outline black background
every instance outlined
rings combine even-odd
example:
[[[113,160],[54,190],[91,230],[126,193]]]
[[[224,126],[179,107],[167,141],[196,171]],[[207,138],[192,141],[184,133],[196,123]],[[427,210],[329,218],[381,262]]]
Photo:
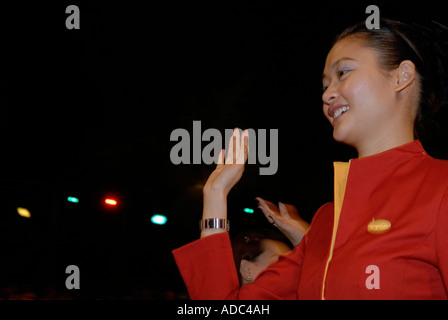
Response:
[[[202,214],[202,188],[214,165],[173,165],[170,159],[170,150],[176,143],[169,140],[171,132],[180,127],[192,132],[193,120],[201,121],[202,129],[215,128],[221,131],[232,128],[279,129],[278,172],[271,176],[259,176],[259,164],[248,165],[242,179],[229,195],[229,216],[232,226],[231,235],[254,225],[269,227],[258,208],[252,216],[242,211],[246,207],[256,208],[255,197],[295,204],[304,219],[310,222],[315,211],[324,203],[332,200],[332,162],[356,157],[354,150],[333,141],[331,127],[322,114],[321,77],[326,55],[336,34],[345,28],[366,18],[365,10],[370,2],[301,2],[296,7],[278,8],[268,1],[253,3],[183,3],[149,4],[145,2],[56,1],[43,3],[33,2],[1,7],[0,133],[2,169],[0,173],[0,266],[2,298],[157,299],[182,299],[188,297],[170,251],[199,237],[198,222]],[[448,25],[444,4],[425,2],[377,3],[381,16],[422,23],[432,20]],[[426,150],[435,157],[447,158],[447,130],[444,126],[436,140],[424,142]],[[65,287],[65,267],[77,264],[81,273],[81,289],[69,291]],[[80,10],[80,30],[68,30],[65,26],[66,6],[76,4]],[[167,215],[168,223],[162,226],[151,224],[150,217],[156,213]],[[101,203],[108,194],[120,199],[117,208],[109,209]],[[29,219],[20,217],[15,210],[19,206],[28,208],[33,216]],[[68,195],[80,197],[80,204],[65,201]]]

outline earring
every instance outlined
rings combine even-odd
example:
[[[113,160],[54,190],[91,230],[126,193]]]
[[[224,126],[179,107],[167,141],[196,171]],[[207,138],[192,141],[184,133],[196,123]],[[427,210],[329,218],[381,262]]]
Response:
[[[249,276],[243,278],[247,281],[251,281],[251,277]]]

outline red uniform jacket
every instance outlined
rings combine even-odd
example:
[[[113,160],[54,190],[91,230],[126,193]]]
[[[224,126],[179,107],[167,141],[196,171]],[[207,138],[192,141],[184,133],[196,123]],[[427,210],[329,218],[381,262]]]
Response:
[[[421,299],[448,299],[448,161],[438,160],[427,155],[418,140],[367,158],[352,159],[349,163],[335,163],[335,201],[322,206],[314,216],[309,230],[299,245],[290,253],[280,257],[278,261],[259,274],[253,283],[239,286],[228,233],[217,234],[200,239],[173,251],[176,262],[192,299]],[[391,228],[380,234],[369,232],[368,226],[372,219],[386,219]]]

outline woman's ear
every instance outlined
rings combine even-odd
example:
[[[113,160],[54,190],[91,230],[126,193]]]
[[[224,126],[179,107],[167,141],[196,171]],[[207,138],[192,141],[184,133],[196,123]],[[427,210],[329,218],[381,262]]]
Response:
[[[399,67],[395,70],[395,74],[394,78],[396,82],[395,83],[394,88],[396,92],[402,91],[404,89],[411,85],[415,80],[416,76],[416,72],[415,65],[412,61],[409,60],[405,60],[400,63]]]
[[[253,272],[252,273],[253,262],[243,259],[242,258],[240,265],[240,272],[242,276],[243,280],[243,284],[250,283],[254,281]]]

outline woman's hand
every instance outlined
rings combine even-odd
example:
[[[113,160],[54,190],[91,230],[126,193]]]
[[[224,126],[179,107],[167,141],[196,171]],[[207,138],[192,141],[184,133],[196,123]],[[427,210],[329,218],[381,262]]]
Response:
[[[220,152],[216,169],[210,175],[203,189],[203,219],[215,218],[220,219],[227,219],[227,195],[233,187],[240,179],[243,173],[245,163],[248,157],[249,148],[248,133],[246,129],[241,135],[238,129],[235,129],[229,143],[227,157],[225,157],[225,149]],[[225,229],[205,229],[201,233],[201,238],[216,233],[225,232]]]
[[[292,205],[279,202],[279,208],[273,203],[263,199],[259,197],[256,198],[259,204],[259,208],[261,209],[268,221],[278,228],[291,242],[295,246],[300,243],[303,237],[309,229],[309,224],[301,218],[299,214],[297,209]]]
[[[225,196],[227,196],[230,191],[233,187],[240,179],[243,173],[246,160],[247,160],[249,150],[248,131],[246,130],[240,134],[239,130],[235,129],[232,136],[229,141],[228,153],[225,159],[225,149],[220,152],[216,169],[212,173],[209,177],[204,187],[203,192],[205,194],[219,193]]]

